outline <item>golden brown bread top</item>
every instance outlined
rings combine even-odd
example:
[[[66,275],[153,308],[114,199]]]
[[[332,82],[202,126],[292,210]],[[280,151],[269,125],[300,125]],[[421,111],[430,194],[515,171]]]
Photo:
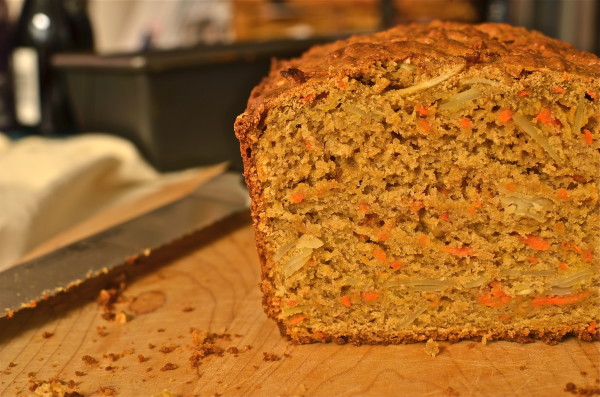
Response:
[[[545,36],[538,32],[503,24],[484,24],[474,25],[436,21],[428,24],[400,25],[389,30],[371,35],[359,36],[312,48],[299,58],[274,63],[269,75],[252,93],[247,112],[251,112],[288,90],[308,82],[313,85],[335,76],[355,76],[366,72],[376,64],[392,61],[417,64],[424,71],[462,63],[470,67],[491,66],[513,77],[536,70],[562,72],[595,79],[600,78],[600,58],[590,53],[581,52],[571,45]]]

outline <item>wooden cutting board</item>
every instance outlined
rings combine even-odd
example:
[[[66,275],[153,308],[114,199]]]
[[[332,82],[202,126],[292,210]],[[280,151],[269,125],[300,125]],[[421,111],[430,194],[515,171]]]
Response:
[[[326,344],[294,346],[281,339],[274,323],[263,314],[258,286],[259,266],[247,213],[228,225],[221,225],[221,232],[197,243],[196,248],[173,255],[159,267],[136,278],[122,292],[122,300],[111,311],[118,321],[103,318],[104,309],[92,300],[75,296],[57,305],[43,305],[0,321],[0,396],[37,395],[52,387],[87,395],[148,396],[194,395],[203,396],[501,396],[563,396],[600,394],[600,343],[589,343],[571,339],[553,347],[542,343],[520,344],[505,342],[440,344],[442,352],[436,357],[427,356],[423,344],[396,346],[361,346]],[[203,330],[214,334],[203,344]]]

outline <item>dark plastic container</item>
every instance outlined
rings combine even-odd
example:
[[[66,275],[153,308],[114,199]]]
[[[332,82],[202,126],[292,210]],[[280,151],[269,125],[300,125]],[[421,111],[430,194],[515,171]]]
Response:
[[[52,62],[66,77],[69,95],[78,130],[84,132],[107,132],[124,137],[136,144],[144,155],[158,170],[167,171],[230,160],[232,169],[241,170],[239,146],[232,129],[236,116],[244,110],[251,89],[268,73],[271,59],[296,56],[313,45],[326,39],[305,41],[287,41],[217,46],[206,46],[185,50],[109,56],[59,54]]]

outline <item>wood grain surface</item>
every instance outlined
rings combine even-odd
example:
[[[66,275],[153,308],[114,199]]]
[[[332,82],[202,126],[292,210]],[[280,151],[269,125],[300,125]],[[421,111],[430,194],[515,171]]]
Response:
[[[76,294],[60,303],[43,305],[16,314],[13,318],[0,320],[0,396],[43,395],[42,391],[49,390],[53,378],[66,383],[54,382],[54,387],[87,396],[154,396],[187,395],[210,396],[495,396],[567,396],[600,393],[600,344],[569,339],[553,347],[542,343],[520,344],[505,342],[440,344],[441,351],[437,357],[427,356],[423,344],[395,346],[362,346],[323,344],[295,346],[282,339],[274,323],[263,314],[258,286],[259,268],[251,227],[246,213],[244,218],[199,242],[193,249],[182,250],[151,270],[132,278],[109,313],[116,314],[116,320],[109,317],[96,301]],[[202,331],[214,333],[202,344]]]

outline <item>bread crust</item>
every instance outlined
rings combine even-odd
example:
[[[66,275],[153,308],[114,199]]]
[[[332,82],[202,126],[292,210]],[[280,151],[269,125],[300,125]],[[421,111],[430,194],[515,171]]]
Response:
[[[501,24],[489,24],[471,25],[437,21],[426,25],[416,24],[399,26],[390,30],[367,36],[360,36],[315,47],[299,58],[273,62],[269,75],[251,92],[246,111],[238,117],[234,127],[243,159],[245,180],[252,200],[251,208],[258,252],[262,270],[260,287],[263,293],[263,304],[266,314],[277,321],[282,334],[295,343],[317,342],[394,344],[424,341],[430,338],[453,342],[463,339],[500,339],[521,342],[540,340],[553,344],[570,334],[587,341],[600,340],[600,329],[566,326],[560,328],[539,330],[519,329],[505,329],[491,333],[487,331],[472,329],[393,333],[382,335],[376,333],[346,334],[303,333],[290,329],[277,317],[278,309],[274,300],[275,288],[271,266],[266,255],[265,236],[260,227],[265,207],[258,172],[252,154],[264,129],[264,122],[270,109],[277,103],[294,100],[302,96],[318,94],[323,85],[345,78],[364,75],[379,64],[388,62],[411,63],[433,76],[444,70],[457,66],[465,69],[480,68],[493,68],[509,81],[514,78],[537,71],[568,74],[594,86],[600,77],[600,59],[592,54],[578,51],[571,45],[522,28]]]

